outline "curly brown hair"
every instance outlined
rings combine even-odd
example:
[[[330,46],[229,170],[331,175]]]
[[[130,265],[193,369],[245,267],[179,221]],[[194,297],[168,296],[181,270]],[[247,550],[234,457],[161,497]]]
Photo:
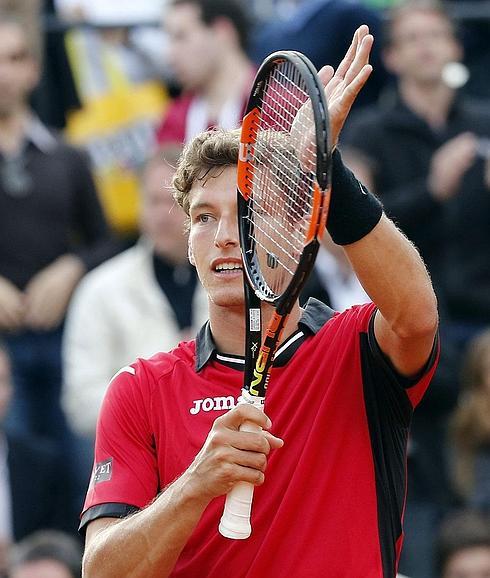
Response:
[[[233,130],[213,129],[199,134],[185,146],[180,157],[172,182],[175,200],[189,216],[190,201],[189,194],[193,185],[197,181],[204,181],[209,177],[215,176],[216,169],[221,169],[237,164],[240,144],[240,130]]]

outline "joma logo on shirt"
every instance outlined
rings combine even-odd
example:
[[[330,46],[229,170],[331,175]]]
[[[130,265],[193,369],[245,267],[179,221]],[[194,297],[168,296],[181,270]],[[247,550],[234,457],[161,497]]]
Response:
[[[201,411],[207,412],[211,411],[228,410],[233,409],[240,399],[236,400],[233,396],[222,396],[220,397],[207,398],[194,400],[193,401],[194,406],[190,408],[189,412],[193,415],[197,414]]]

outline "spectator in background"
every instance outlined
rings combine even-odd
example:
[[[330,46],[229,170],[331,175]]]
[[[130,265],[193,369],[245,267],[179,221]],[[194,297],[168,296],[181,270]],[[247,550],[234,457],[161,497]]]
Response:
[[[249,31],[249,24],[246,12],[239,0],[170,0],[166,6],[164,24],[168,39],[168,61],[184,92],[169,107],[157,133],[159,143],[171,141],[181,143],[186,142],[200,132],[210,127],[233,128],[240,125],[256,69],[246,54]]]
[[[453,514],[447,518],[441,526],[438,538],[438,578],[490,578],[490,517],[474,511],[463,511]]]
[[[186,217],[172,198],[171,181],[181,148],[168,144],[156,153],[145,168],[142,179],[141,237],[137,245],[108,261],[87,275],[75,293],[68,315],[64,343],[65,379],[64,403],[71,421],[78,432],[90,438],[92,446],[99,408],[109,382],[116,372],[136,358],[150,356],[158,351],[170,349],[180,341],[191,337],[207,319],[207,302],[194,270],[187,258],[187,236],[184,231]]]
[[[449,64],[462,59],[462,49],[451,21],[440,5],[429,0],[413,0],[395,7],[387,20],[384,56],[387,68],[397,76],[398,88],[391,98],[386,97],[381,105],[359,113],[343,136],[344,149],[348,147],[351,154],[347,159],[354,170],[381,198],[386,210],[418,247],[431,273],[442,306],[446,305],[450,323],[446,323],[446,330],[459,346],[490,322],[490,268],[487,263],[490,252],[490,195],[485,173],[489,160],[480,157],[486,150],[480,146],[480,139],[490,137],[490,111],[470,102],[447,83],[445,73]]]
[[[8,421],[9,427],[27,433],[45,436],[64,444],[69,438],[67,426],[60,404],[61,378],[61,338],[64,315],[73,290],[86,271],[114,253],[114,248],[86,159],[81,153],[65,144],[51,133],[33,114],[28,105],[29,95],[37,83],[39,70],[37,58],[21,23],[9,14],[0,13],[0,330],[11,356],[15,388]]]
[[[339,64],[349,44],[353,33],[360,24],[367,24],[376,38],[380,37],[381,19],[379,13],[360,2],[348,0],[302,0],[289,12],[285,19],[278,14],[276,18],[257,27],[251,43],[251,56],[258,65],[269,54],[275,51],[287,49],[297,50],[307,55],[318,69],[327,61],[335,67]],[[386,72],[380,57],[380,50],[376,42],[371,55],[371,62],[373,66],[373,72],[354,106],[359,107],[376,101],[387,77]]]
[[[455,452],[455,473],[454,478],[457,489],[467,506],[490,512],[490,328],[473,339],[470,343],[464,361],[462,375],[463,389],[459,404],[454,413],[452,426],[453,440]]]
[[[12,394],[13,388],[11,380],[10,362],[6,351],[0,343],[0,577],[2,573],[2,552],[5,567],[6,554],[11,544],[42,528],[52,528],[69,531],[75,536],[77,527],[76,513],[73,509],[68,478],[62,458],[57,448],[48,442],[34,437],[24,437],[6,432],[3,426],[3,422]]]
[[[44,530],[36,532],[19,543],[14,549],[13,561],[9,578],[80,578],[82,553],[80,543],[73,537],[60,532]]]

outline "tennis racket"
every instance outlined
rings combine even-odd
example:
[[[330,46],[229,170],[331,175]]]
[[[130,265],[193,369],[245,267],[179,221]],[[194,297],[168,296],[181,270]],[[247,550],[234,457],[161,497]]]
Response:
[[[255,78],[241,130],[237,180],[239,235],[245,275],[246,333],[245,370],[242,402],[250,403],[262,409],[275,353],[288,317],[313,267],[325,226],[330,196],[330,147],[328,113],[323,87],[311,62],[303,54],[292,51],[282,51],[271,54],[262,64]],[[227,538],[244,539],[251,534],[250,516],[254,485],[240,482],[228,493],[219,527],[220,533]],[[261,302],[273,303],[275,309],[262,341],[261,328]],[[257,431],[255,424],[244,423],[240,430]]]

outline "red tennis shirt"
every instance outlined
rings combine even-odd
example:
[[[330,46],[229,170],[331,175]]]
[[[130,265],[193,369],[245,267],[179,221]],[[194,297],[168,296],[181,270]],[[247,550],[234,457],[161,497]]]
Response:
[[[252,536],[243,542],[222,538],[217,529],[225,498],[212,500],[176,563],[172,576],[182,578],[226,576],[254,578],[275,578],[288,575],[297,578],[394,578],[402,541],[402,523],[406,485],[406,447],[412,412],[424,393],[435,370],[438,346],[419,378],[408,380],[398,375],[378,347],[373,333],[374,304],[356,306],[338,315],[317,301],[311,299],[299,323],[299,328],[279,350],[270,380],[266,401],[266,411],[273,421],[273,432],[285,440],[284,447],[270,454],[265,483],[256,489],[252,512]],[[120,371],[111,383],[102,407],[97,430],[95,465],[82,516],[81,528],[98,517],[122,517],[149,504],[157,494],[187,468],[202,446],[215,418],[235,405],[241,389],[243,360],[217,353],[207,324],[195,340],[181,344],[175,349],[135,363]]]

